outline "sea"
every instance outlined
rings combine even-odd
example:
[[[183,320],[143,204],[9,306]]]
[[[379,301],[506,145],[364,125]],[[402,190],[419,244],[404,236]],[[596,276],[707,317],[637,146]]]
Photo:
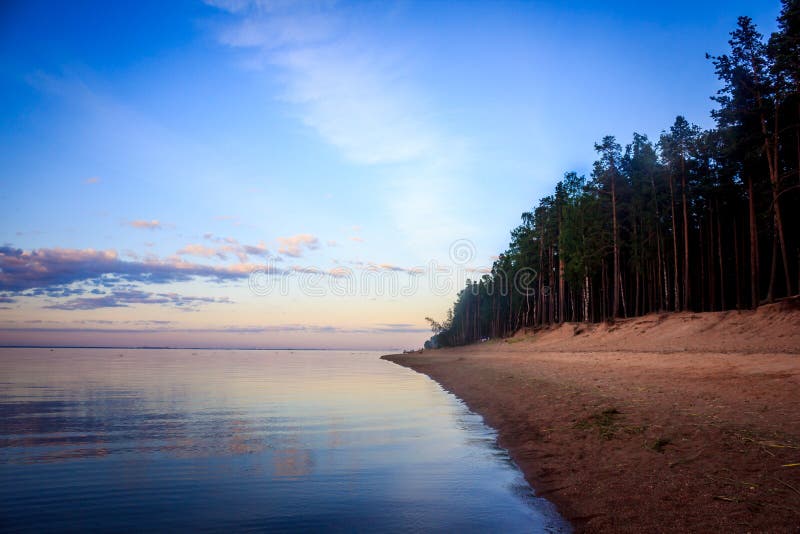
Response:
[[[6,532],[240,531],[279,532],[568,532],[569,528],[549,502],[536,496],[504,449],[497,447],[496,433],[458,399],[426,376],[380,359],[381,352],[347,351],[64,348],[0,348],[0,530]]]

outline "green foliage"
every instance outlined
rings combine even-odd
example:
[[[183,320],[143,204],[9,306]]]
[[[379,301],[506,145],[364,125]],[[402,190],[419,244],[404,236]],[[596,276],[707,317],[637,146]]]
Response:
[[[700,311],[759,306],[762,300],[794,294],[800,285],[800,66],[800,1],[784,0],[777,31],[766,42],[749,17],[740,17],[730,39],[730,53],[709,58],[723,86],[715,96],[717,128],[705,132],[680,115],[655,144],[638,132],[624,148],[610,135],[595,145],[598,155],[590,179],[568,171],[552,192],[523,214],[507,248],[494,263],[491,273],[466,284],[442,324],[428,318],[433,330],[432,346],[447,346],[473,342],[482,338],[507,336],[522,328],[539,328],[565,321],[602,321],[654,312],[684,309]]]

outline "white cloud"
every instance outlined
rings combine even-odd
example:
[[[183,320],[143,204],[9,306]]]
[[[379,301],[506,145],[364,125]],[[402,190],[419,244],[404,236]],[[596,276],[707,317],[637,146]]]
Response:
[[[276,70],[282,86],[282,99],[292,104],[301,121],[327,143],[337,148],[345,159],[355,164],[373,167],[380,186],[377,190],[398,230],[413,249],[423,254],[445,251],[448,242],[473,231],[461,213],[440,201],[458,187],[464,187],[463,172],[467,150],[462,140],[450,134],[436,122],[433,108],[414,78],[414,63],[406,50],[406,43],[390,43],[381,37],[360,31],[358,6],[345,6],[333,11],[327,3],[216,1],[210,3],[235,14],[235,22],[223,28],[218,37],[223,44],[251,52],[253,61]]]
[[[299,106],[303,122],[314,130],[327,142],[341,150],[345,157],[355,163],[371,165],[405,163],[431,156],[437,149],[437,136],[430,124],[423,122],[424,112],[411,91],[402,90],[403,82],[396,73],[397,66],[379,56],[368,51],[364,44],[350,41],[337,41],[323,46],[301,47],[276,52],[271,58],[274,63],[284,68],[286,75],[286,99]]]

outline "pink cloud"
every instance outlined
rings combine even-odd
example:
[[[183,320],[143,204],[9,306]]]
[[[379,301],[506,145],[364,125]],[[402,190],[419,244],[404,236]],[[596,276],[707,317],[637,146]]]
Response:
[[[280,245],[278,253],[293,257],[302,257],[303,249],[314,250],[319,247],[319,242],[318,238],[310,234],[298,234],[298,235],[287,237],[280,237],[276,239]]]
[[[206,258],[216,257],[223,260],[227,259],[229,254],[237,257],[242,264],[249,260],[249,256],[254,256],[266,258],[270,256],[270,253],[263,241],[256,245],[241,245],[233,238],[219,238],[215,237],[210,234],[204,234],[205,238],[217,243],[226,243],[217,247],[208,246],[201,244],[189,244],[175,253],[180,256],[187,255]]]
[[[413,268],[409,268],[397,266],[392,264],[385,263],[381,264],[369,264],[372,269],[376,268],[380,270],[400,272],[405,272],[411,274],[420,274],[424,272],[424,269],[417,267]]]
[[[188,255],[198,257],[210,258],[216,256],[224,259],[225,257],[218,252],[218,250],[212,247],[208,247],[201,244],[189,244],[177,251],[177,255]]]
[[[188,262],[177,256],[166,259],[159,259],[152,255],[138,261],[126,261],[121,259],[115,250],[71,249],[41,249],[26,251],[9,247],[0,247],[0,291],[18,292],[39,288],[62,287],[76,282],[95,281],[105,284],[112,284],[118,281],[156,283],[164,283],[189,280],[198,277],[207,278],[218,281],[247,278],[255,269],[272,274],[280,274],[285,272],[271,265],[241,263],[225,266],[214,266]]]
[[[159,230],[163,228],[163,226],[161,222],[155,219],[149,221],[145,220],[136,220],[125,223],[133,228],[154,230]]]

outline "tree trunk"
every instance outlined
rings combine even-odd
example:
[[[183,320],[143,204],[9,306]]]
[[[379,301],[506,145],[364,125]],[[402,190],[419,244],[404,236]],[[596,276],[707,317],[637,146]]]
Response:
[[[612,172],[611,183],[612,205],[613,246],[613,281],[614,292],[612,302],[612,321],[618,317],[620,288],[619,284],[620,280],[619,252],[618,239],[618,227],[616,203],[616,174]]]
[[[559,276],[558,285],[559,298],[558,313],[558,322],[563,323],[565,319],[565,284],[564,275],[565,271],[564,258],[563,258],[561,242],[562,236],[562,210],[561,201],[556,205],[558,220],[558,239],[557,243],[558,263],[558,278]]]
[[[698,286],[700,298],[700,312],[705,311],[706,302],[705,301],[705,288],[707,284],[706,276],[705,255],[703,252],[705,250],[704,241],[702,217],[699,222],[698,233],[697,232],[698,237],[700,268],[700,282]]]
[[[734,233],[734,255],[735,259],[734,263],[735,269],[735,279],[736,301],[736,309],[741,311],[741,285],[740,262],[738,230],[738,223],[735,218],[733,227]]]
[[[563,323],[565,320],[565,279],[564,281],[565,266],[563,257],[559,250],[559,256],[558,260],[559,268],[559,307],[558,311],[559,323]]]
[[[770,275],[766,299],[767,303],[772,303],[774,300],[774,286],[776,274],[777,266],[777,261],[778,243],[776,239],[774,239],[774,231],[773,233],[771,262],[770,271]]]
[[[678,254],[678,237],[676,225],[675,203],[674,196],[674,182],[670,173],[669,179],[669,183],[671,203],[672,233],[673,233],[673,256],[674,278],[674,303],[673,310],[677,311],[682,308],[680,302],[679,281]]]
[[[686,183],[685,161],[682,156],[682,176],[681,176],[683,215],[683,229],[684,251],[684,277],[683,300],[683,309],[688,310],[691,306],[690,278],[689,269],[689,240],[688,211],[687,206]]]
[[[779,104],[777,101],[774,107],[773,132],[771,139],[771,143],[767,131],[767,120],[763,113],[761,115],[761,127],[764,138],[764,149],[767,156],[774,214],[774,225],[773,234],[777,233],[783,263],[786,289],[786,294],[791,296],[792,290],[788,259],[781,215],[779,198],[780,190],[780,173],[778,157],[779,137]],[[761,105],[761,97],[759,93],[758,98],[759,105]]]
[[[708,232],[708,243],[706,259],[707,261],[708,285],[708,311],[716,311],[716,271],[713,260],[714,252],[714,215],[713,210],[709,207]]]
[[[590,297],[590,285],[588,273],[588,270],[585,270],[584,281],[584,292],[583,296],[584,300],[583,305],[583,319],[586,323],[590,321],[589,315]]]
[[[757,226],[753,185],[753,179],[749,176],[748,183],[748,199],[750,246],[750,267],[751,289],[751,308],[756,309],[759,305],[760,292],[759,289],[759,263],[758,258],[759,254],[758,243]]]
[[[721,222],[720,223],[721,215],[718,202],[717,200],[717,244],[718,246],[717,251],[719,266],[720,290],[720,305],[723,312],[726,308],[725,289],[725,278],[723,254]]]
[[[654,223],[656,233],[657,255],[657,280],[659,299],[659,309],[662,310],[668,305],[668,289],[666,285],[666,273],[662,274],[663,261],[662,254],[662,238],[660,230],[660,217],[658,205],[657,191],[655,185],[655,179],[653,174],[651,174],[651,186],[653,198],[653,212],[655,216]],[[664,296],[664,300],[662,300],[662,292]],[[664,284],[662,287],[662,280]]]
[[[607,310],[607,300],[608,292],[607,271],[606,262],[603,258],[601,265],[602,265],[601,272],[601,316],[603,322],[607,321],[608,317]]]

